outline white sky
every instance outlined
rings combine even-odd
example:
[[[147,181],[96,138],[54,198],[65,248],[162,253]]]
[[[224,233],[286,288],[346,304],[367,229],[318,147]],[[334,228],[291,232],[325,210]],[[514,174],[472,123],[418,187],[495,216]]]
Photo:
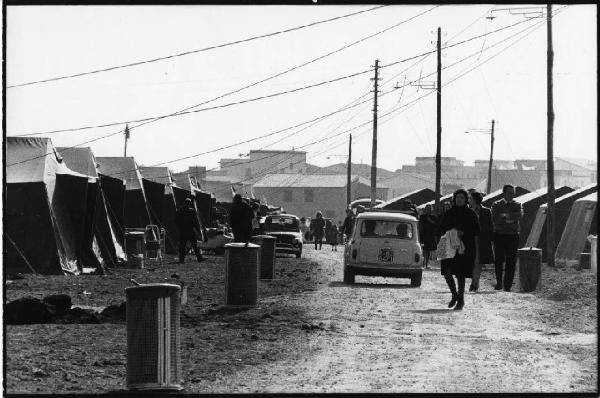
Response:
[[[398,5],[272,37],[150,64],[49,83],[6,89],[8,136],[128,120],[175,112],[314,58],[429,9],[431,6]],[[372,7],[370,6],[7,6],[7,85],[81,72],[182,52],[280,30]],[[455,156],[468,162],[489,157],[489,135],[463,133],[467,128],[487,128],[492,117],[497,120],[495,159],[546,158],[546,27],[541,18],[533,20],[443,52],[442,65],[447,65],[514,34],[532,24],[543,22],[535,31],[496,57],[442,89],[443,156]],[[275,98],[163,120],[133,130],[127,153],[141,164],[152,165],[231,144],[291,126],[338,109],[371,89],[372,73]],[[493,5],[443,6],[374,38],[288,74],[210,104],[222,104],[307,85],[368,69],[378,57],[383,65],[434,49],[437,26],[442,26],[443,41],[455,42],[521,21],[522,17],[499,12],[494,20],[483,18]],[[572,5],[555,17],[553,24],[555,59],[555,156],[597,158],[596,7],[591,5]],[[380,119],[378,166],[393,170],[414,162],[414,157],[435,155],[436,101],[433,91],[405,87],[400,105],[425,93],[432,94],[405,110]],[[372,102],[331,117],[267,149],[297,148],[370,120]],[[382,91],[388,91],[397,82],[409,81],[436,70],[436,54],[415,65],[415,61],[381,69]],[[293,131],[211,154],[169,164],[176,171],[191,165],[216,166],[220,157],[232,157],[271,144]],[[321,165],[345,161],[346,134],[301,149],[308,151],[308,162]],[[70,146],[121,130],[113,127],[50,135],[56,146]],[[442,83],[477,65],[511,43],[522,34],[442,72]],[[370,125],[354,131],[353,161],[371,162]],[[96,156],[121,156],[124,150],[122,133],[90,144]],[[399,103],[400,90],[380,98],[380,115]],[[415,66],[396,77],[411,64]]]

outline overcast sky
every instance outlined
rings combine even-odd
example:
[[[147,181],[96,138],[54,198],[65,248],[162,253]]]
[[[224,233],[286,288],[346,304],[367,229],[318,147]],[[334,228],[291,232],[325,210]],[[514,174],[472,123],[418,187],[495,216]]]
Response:
[[[442,72],[442,156],[453,156],[469,162],[489,157],[489,135],[463,133],[468,128],[485,129],[496,119],[495,159],[546,158],[546,26],[543,19],[529,19],[499,11],[492,20],[485,18],[494,5],[440,6],[393,29],[302,68],[201,107],[219,105],[306,86],[369,69],[378,58],[382,66],[435,49],[437,26],[442,27],[444,46],[523,21],[515,26],[443,51],[442,67],[476,54]],[[47,83],[6,89],[8,136],[145,118],[177,112],[303,63],[424,12],[434,7],[397,5],[266,38],[153,63]],[[370,6],[7,6],[7,86],[87,71],[174,54],[281,30],[374,7]],[[254,102],[164,119],[132,130],[127,152],[140,164],[152,165],[226,146],[283,129],[340,109],[363,95],[362,100],[372,97],[372,72],[321,86]],[[596,7],[589,5],[566,6],[553,20],[555,113],[555,156],[597,158],[597,98]],[[434,91],[412,85],[392,91],[393,87],[436,72],[436,54],[380,69],[380,115],[399,109],[379,119],[378,166],[393,170],[414,162],[415,156],[435,156],[436,100]],[[347,130],[372,120],[371,101],[324,119],[295,135],[299,128],[225,150],[169,164],[172,169],[181,170],[190,165],[218,166],[218,159],[236,157],[253,149],[306,149],[309,163],[323,165],[345,161]],[[70,146],[120,131],[119,126],[50,134],[55,146]],[[371,124],[354,130],[353,161],[371,163]],[[123,135],[118,134],[89,144],[97,156],[123,156]],[[420,80],[425,86],[436,79],[433,74]]]

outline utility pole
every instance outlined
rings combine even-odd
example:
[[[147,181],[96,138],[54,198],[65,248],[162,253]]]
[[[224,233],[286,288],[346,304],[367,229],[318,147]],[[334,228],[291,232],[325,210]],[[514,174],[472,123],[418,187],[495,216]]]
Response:
[[[441,28],[438,27],[437,56],[437,138],[436,157],[435,161],[436,169],[435,194],[435,205],[439,205],[440,191],[440,187],[441,183],[440,179],[441,175],[441,133],[442,129],[441,124],[441,88],[442,90],[441,81]]]
[[[548,3],[546,16],[547,20],[547,178],[548,182],[547,187],[548,196],[547,211],[547,252],[548,266],[554,267],[555,263],[555,238],[554,234],[555,208],[554,166],[553,159],[553,131],[554,123],[553,94],[553,61],[554,55],[552,41],[552,6]]]
[[[349,208],[350,203],[352,199],[351,198],[351,179],[352,157],[351,159],[352,151],[352,136],[350,133],[349,142],[348,154],[347,173],[347,188],[346,192],[347,198],[347,208]]]
[[[376,170],[377,166],[377,112],[378,106],[377,102],[378,98],[378,83],[379,79],[378,74],[379,64],[379,60],[377,59],[374,66],[375,70],[374,85],[374,97],[373,120],[373,131],[372,154],[371,179],[371,208],[375,207],[377,194],[376,187],[376,182],[377,174]]]
[[[124,146],[124,157],[128,156],[127,155],[127,144],[128,140],[130,137],[130,133],[129,128],[127,123],[125,130],[124,131],[124,141],[125,139]]]
[[[491,183],[492,175],[493,159],[494,137],[494,132],[495,120],[492,120],[491,125],[491,141],[489,165],[488,173],[487,188],[486,194],[492,193],[491,192],[491,188],[492,184]]]

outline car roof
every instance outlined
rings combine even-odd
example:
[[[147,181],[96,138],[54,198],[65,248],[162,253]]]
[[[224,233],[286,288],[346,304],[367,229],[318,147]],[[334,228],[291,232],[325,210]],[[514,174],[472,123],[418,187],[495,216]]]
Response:
[[[404,213],[394,212],[382,212],[366,212],[358,214],[357,219],[383,220],[411,221],[413,222],[418,220],[415,217]]]
[[[268,215],[264,218],[284,218],[286,217],[299,219],[296,215],[290,214],[283,214],[279,215]]]

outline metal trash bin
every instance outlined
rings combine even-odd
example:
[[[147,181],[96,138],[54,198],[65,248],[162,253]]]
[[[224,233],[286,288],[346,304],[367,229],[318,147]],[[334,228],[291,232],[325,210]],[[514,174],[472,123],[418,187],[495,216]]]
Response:
[[[579,262],[579,268],[584,269],[591,269],[591,254],[589,253],[580,253]]]
[[[256,235],[251,238],[251,242],[261,246],[260,255],[260,268],[259,279],[273,279],[275,262],[276,254],[276,238],[272,236],[268,235]]]
[[[133,390],[148,390],[177,391],[182,389],[180,382],[181,371],[180,348],[180,286],[173,284],[148,284],[126,288],[127,350],[127,388]]]
[[[542,249],[530,247],[528,248],[523,248],[518,250],[518,263],[520,284],[523,291],[528,292],[535,291],[541,280]]]
[[[243,243],[230,243],[225,245],[225,276],[226,280],[225,293],[225,304],[228,306],[256,306],[258,295],[258,272],[260,256],[260,246],[250,243],[247,246]]]
[[[127,256],[127,262],[135,268],[143,268],[144,266],[145,238],[145,229],[125,229],[125,252]]]

